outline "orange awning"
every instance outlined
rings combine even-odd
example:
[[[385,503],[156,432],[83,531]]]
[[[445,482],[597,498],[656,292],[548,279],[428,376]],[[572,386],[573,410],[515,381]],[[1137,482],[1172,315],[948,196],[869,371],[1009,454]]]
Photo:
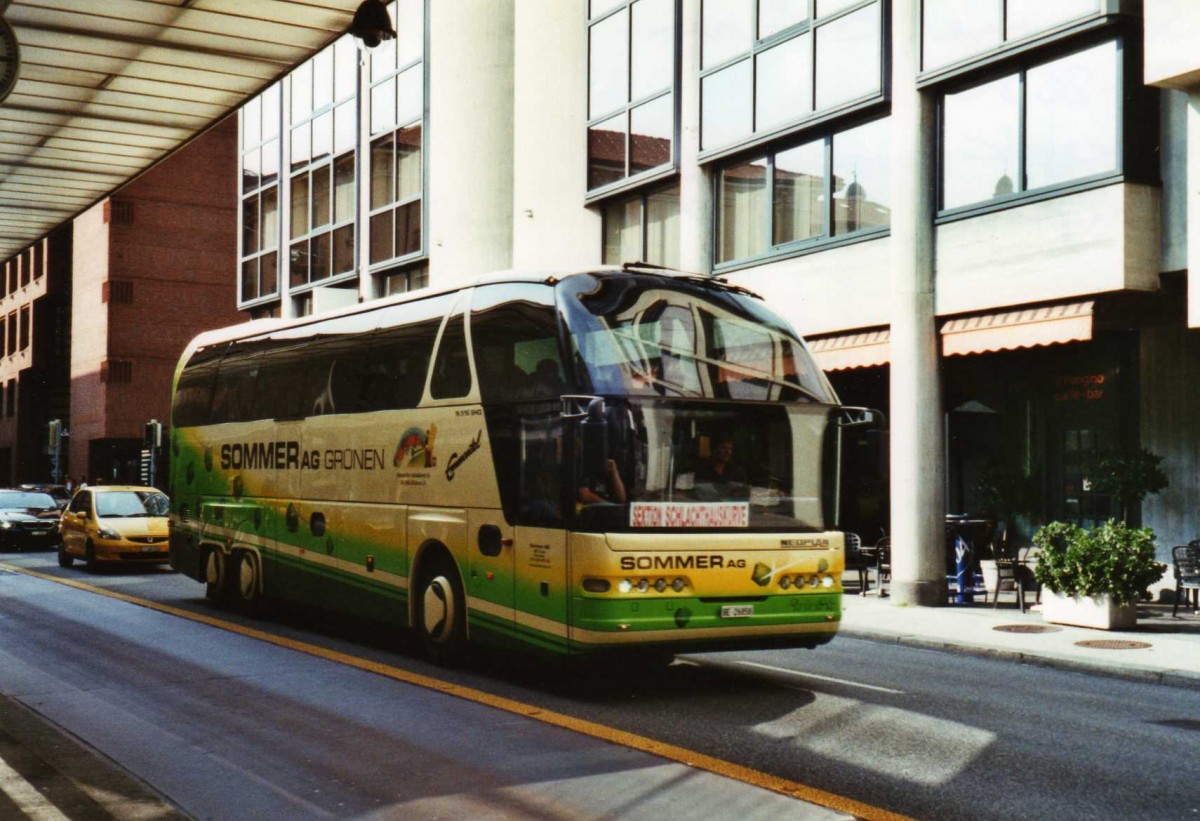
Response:
[[[976,315],[949,320],[941,326],[943,356],[950,356],[999,351],[1091,340],[1093,331],[1094,301],[1034,307],[1011,311]]]
[[[808,340],[808,344],[819,366],[826,372],[883,365],[890,361],[890,330],[886,328]]]

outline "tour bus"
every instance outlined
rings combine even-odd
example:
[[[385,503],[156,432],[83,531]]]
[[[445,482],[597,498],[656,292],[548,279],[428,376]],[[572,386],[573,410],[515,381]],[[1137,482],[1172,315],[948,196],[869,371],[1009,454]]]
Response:
[[[171,566],[206,586],[208,596],[248,608],[269,595],[411,627],[434,659],[460,656],[468,642],[498,642],[573,656],[608,650],[679,650],[823,644],[836,635],[841,613],[844,534],[836,528],[842,450],[849,431],[878,423],[875,412],[843,408],[799,337],[754,294],[715,278],[631,266],[550,276],[498,274],[454,290],[409,293],[321,316],[252,322],[202,334],[184,352],[175,377],[171,434]]]

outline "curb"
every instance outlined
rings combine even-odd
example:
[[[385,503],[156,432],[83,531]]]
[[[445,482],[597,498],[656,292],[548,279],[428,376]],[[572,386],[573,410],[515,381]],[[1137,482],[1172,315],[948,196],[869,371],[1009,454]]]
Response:
[[[896,644],[923,649],[985,658],[1005,660],[1061,670],[1189,689],[1200,689],[1200,673],[1170,668],[1144,668],[1118,667],[1080,659],[1074,659],[1040,653],[1033,653],[925,637],[918,635],[866,630],[842,627],[837,635],[885,644]]]

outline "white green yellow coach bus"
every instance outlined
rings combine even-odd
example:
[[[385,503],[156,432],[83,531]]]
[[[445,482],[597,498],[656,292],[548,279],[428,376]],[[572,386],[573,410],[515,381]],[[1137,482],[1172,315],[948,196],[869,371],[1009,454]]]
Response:
[[[770,645],[816,647],[836,635],[841,612],[844,535],[836,527],[841,449],[848,428],[870,424],[875,415],[842,407],[801,341],[757,296],[722,281],[643,268],[546,276],[497,275],[454,291],[409,294],[314,318],[258,321],[203,334],[184,352],[175,378],[171,438],[171,565],[206,586],[208,595],[248,606],[269,595],[411,626],[434,657],[459,656],[469,641],[505,642],[570,655],[617,649],[676,650]]]

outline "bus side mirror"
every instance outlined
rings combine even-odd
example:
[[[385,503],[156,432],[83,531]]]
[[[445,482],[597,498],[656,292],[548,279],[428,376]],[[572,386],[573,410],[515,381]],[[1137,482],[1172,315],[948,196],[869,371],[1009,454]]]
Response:
[[[608,456],[608,426],[606,416],[606,406],[603,398],[594,398],[589,402],[586,415],[580,423],[582,444],[582,466],[585,476],[594,476],[603,474]]]

